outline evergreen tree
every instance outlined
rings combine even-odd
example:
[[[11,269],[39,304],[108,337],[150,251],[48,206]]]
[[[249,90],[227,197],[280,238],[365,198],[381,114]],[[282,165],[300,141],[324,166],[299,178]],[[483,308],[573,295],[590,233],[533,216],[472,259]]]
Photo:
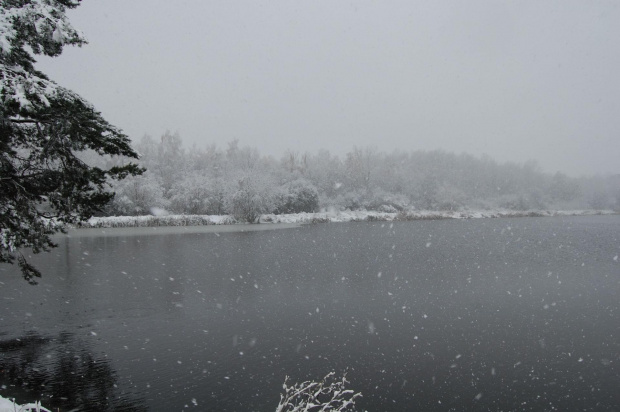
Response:
[[[59,56],[65,45],[81,45],[87,43],[82,34],[72,27],[65,14],[66,9],[79,6],[78,0],[0,0],[0,262],[18,263],[26,280],[32,283],[42,274],[26,260],[19,249],[30,247],[35,254],[55,246],[50,236],[63,229],[65,223],[74,223],[90,217],[110,201],[114,194],[108,190],[108,179],[121,179],[129,175],[141,174],[142,169],[132,163],[105,169],[89,166],[79,158],[80,153],[90,149],[100,155],[138,157],[126,135],[103,119],[93,106],[75,93],[60,86],[35,69],[33,55]]]

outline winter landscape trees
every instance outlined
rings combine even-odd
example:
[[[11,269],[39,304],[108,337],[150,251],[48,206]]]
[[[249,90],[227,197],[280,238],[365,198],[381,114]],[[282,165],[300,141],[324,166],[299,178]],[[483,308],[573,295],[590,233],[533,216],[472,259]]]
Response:
[[[129,175],[137,175],[142,171],[136,164],[129,162],[105,168],[90,165],[81,159],[80,153],[88,150],[97,154],[137,158],[137,154],[131,147],[128,137],[106,121],[90,104],[75,93],[58,85],[36,70],[32,53],[53,56],[60,55],[65,45],[82,45],[86,42],[83,36],[71,26],[65,15],[66,8],[75,8],[79,3],[71,0],[44,1],[40,0],[22,1],[2,0],[0,10],[0,261],[11,263],[17,260],[25,278],[31,282],[40,274],[37,269],[28,263],[18,250],[27,247],[36,253],[54,247],[50,236],[61,229],[65,223],[74,223],[91,216],[112,200],[113,194],[109,189],[110,180],[119,180]]]
[[[39,272],[25,261],[18,249],[30,248],[36,253],[54,247],[50,237],[67,223],[74,223],[96,214],[138,215],[168,212],[182,214],[230,214],[240,221],[254,222],[261,214],[311,212],[321,209],[350,210],[362,209],[393,212],[411,209],[447,210],[504,208],[518,210],[549,208],[575,208],[620,209],[619,176],[575,178],[559,173],[545,174],[535,162],[500,164],[489,158],[438,151],[386,153],[376,149],[355,147],[341,158],[324,149],[314,154],[289,151],[279,160],[260,154],[256,148],[242,147],[234,140],[224,150],[214,146],[185,150],[180,135],[166,133],[158,139],[146,137],[135,145],[143,156],[138,165],[133,161],[138,157],[126,135],[106,121],[90,104],[75,93],[56,84],[36,69],[34,55],[58,56],[66,45],[86,44],[83,35],[72,27],[64,12],[79,5],[76,0],[2,0],[0,11],[0,238],[0,262],[18,262],[26,278],[32,281]]]
[[[520,211],[546,209],[618,209],[619,178],[613,176],[581,178],[572,178],[562,173],[548,174],[535,162],[501,164],[486,156],[481,157],[437,151],[398,152],[388,153],[368,148],[354,148],[342,158],[326,150],[304,154],[288,151],[279,160],[261,155],[257,149],[239,146],[237,141],[230,142],[225,150],[214,146],[185,149],[179,136],[166,133],[158,140],[145,136],[136,146],[142,155],[140,163],[148,169],[145,174],[114,183],[117,196],[108,206],[105,213],[116,215],[140,215],[163,209],[175,214],[231,214],[239,221],[254,222],[261,214],[313,212],[322,209],[347,210],[372,210],[390,212],[409,210],[470,210],[507,209]]]

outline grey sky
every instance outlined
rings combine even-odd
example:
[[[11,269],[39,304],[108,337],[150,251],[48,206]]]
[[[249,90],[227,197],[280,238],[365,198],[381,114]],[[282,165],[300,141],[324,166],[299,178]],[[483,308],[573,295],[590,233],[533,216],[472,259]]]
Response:
[[[81,48],[69,48],[57,59],[40,58],[39,68],[61,84],[75,90],[92,102],[109,120],[137,140],[146,133],[156,137],[166,130],[178,131],[188,145],[217,143],[220,147],[233,138],[260,149],[261,153],[278,156],[288,149],[313,152],[322,147],[340,155],[355,146],[373,146],[384,151],[442,149],[479,155],[485,152],[500,161],[538,159],[546,172],[564,171],[571,175],[620,172],[620,2],[614,1],[326,1],[84,0],[82,5],[69,14],[75,26],[84,31],[91,44]]]

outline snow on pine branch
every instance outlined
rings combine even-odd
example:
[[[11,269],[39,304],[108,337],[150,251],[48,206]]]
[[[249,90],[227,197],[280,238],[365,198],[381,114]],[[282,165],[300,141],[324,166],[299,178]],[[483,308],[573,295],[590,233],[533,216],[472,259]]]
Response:
[[[54,56],[60,54],[63,45],[68,44],[80,45],[86,43],[84,35],[79,31],[73,28],[65,14],[66,7],[73,8],[80,4],[78,0],[65,1],[66,6],[55,0],[31,0],[29,3],[17,6],[5,1],[1,1],[0,14],[0,56],[4,57],[12,53],[15,47],[23,47],[24,40],[30,46],[34,53]],[[19,30],[28,31],[29,36],[20,39]]]
[[[11,113],[20,113],[6,119],[18,123],[29,121],[28,114],[45,108],[50,106],[50,101],[55,100],[67,102],[77,102],[95,112],[94,106],[89,102],[76,93],[59,85],[53,81],[44,78],[19,68],[9,68],[4,65],[0,64],[0,97],[2,105],[6,107],[17,104],[20,108],[17,110],[11,110]]]
[[[6,229],[2,228],[0,231],[0,248],[9,252],[14,252],[16,249],[16,235],[13,231]]]
[[[362,396],[361,392],[356,393],[352,390],[345,389],[345,385],[349,383],[346,379],[346,375],[339,379],[335,378],[335,372],[330,372],[320,382],[311,381],[307,381],[290,386],[287,385],[288,379],[288,375],[285,379],[283,386],[285,393],[281,395],[280,402],[275,412],[300,412],[304,411],[319,412],[333,412],[350,411],[354,410],[355,403],[355,399]]]
[[[9,68],[4,65],[0,65],[0,85],[2,104],[8,107],[13,104],[19,105],[20,110],[17,112],[32,111],[41,106],[49,107],[51,98],[59,92],[60,87],[52,81],[45,79],[21,69]],[[20,120],[19,118],[9,119],[10,120]],[[76,94],[74,97],[80,98]]]
[[[78,1],[31,0],[25,4],[21,2],[10,2],[6,0],[0,0],[0,96],[2,107],[0,116],[15,121],[23,121],[23,118],[15,118],[16,114],[23,116],[38,109],[49,107],[51,98],[78,99],[85,103],[78,95],[60,87],[34,70],[32,53],[56,56],[60,54],[65,44],[81,45],[87,42],[82,33],[72,27],[65,13],[67,7],[72,8],[78,5]]]

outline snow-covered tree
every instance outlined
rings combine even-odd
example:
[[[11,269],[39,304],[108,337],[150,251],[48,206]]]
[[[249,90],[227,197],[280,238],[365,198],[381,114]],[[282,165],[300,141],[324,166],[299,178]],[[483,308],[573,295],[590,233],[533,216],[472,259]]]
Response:
[[[215,190],[213,189],[210,181],[205,175],[195,172],[187,175],[171,189],[170,206],[172,212],[179,213],[184,213],[197,215],[210,214],[211,204],[215,194]]]
[[[149,171],[140,176],[133,176],[121,181],[114,183],[113,188],[115,192],[114,200],[109,204],[107,210],[110,214],[123,216],[142,215],[151,214],[155,210],[167,209],[170,202],[164,196],[164,190],[161,184],[153,173]]]
[[[319,151],[314,155],[309,157],[307,163],[307,169],[306,176],[319,189],[319,194],[326,198],[334,198],[343,193],[344,168],[342,161],[335,155],[333,155],[328,151],[324,149]]]
[[[347,180],[352,190],[361,191],[368,196],[373,188],[374,173],[379,161],[376,150],[369,148],[364,148],[354,147],[352,151],[346,154],[345,166]]]
[[[55,246],[50,236],[62,229],[65,223],[72,223],[88,218],[110,201],[114,194],[108,190],[108,179],[122,179],[129,174],[138,175],[142,170],[133,163],[104,169],[87,165],[79,156],[81,151],[91,150],[101,155],[114,155],[137,158],[137,154],[131,147],[128,137],[107,122],[93,106],[77,94],[60,86],[35,69],[33,55],[58,56],[66,45],[81,45],[87,43],[82,34],[71,26],[65,14],[66,9],[78,6],[78,0],[0,0],[0,262],[18,263],[26,280],[34,284],[40,272],[26,261],[19,249],[30,247],[35,254]]]
[[[275,186],[270,176],[263,172],[256,171],[254,172],[243,172],[239,174],[235,184],[230,185],[228,192],[225,198],[225,206],[228,213],[234,216],[237,220],[253,223],[257,221],[261,214],[269,213],[273,211],[275,207],[275,197],[273,191]]]
[[[185,154],[182,145],[182,141],[178,133],[173,134],[166,132],[161,137],[160,142],[157,147],[157,160],[153,166],[147,168],[157,174],[160,182],[162,183],[164,189],[164,193],[167,198],[171,198],[171,190],[182,178],[184,174],[185,162]]]

